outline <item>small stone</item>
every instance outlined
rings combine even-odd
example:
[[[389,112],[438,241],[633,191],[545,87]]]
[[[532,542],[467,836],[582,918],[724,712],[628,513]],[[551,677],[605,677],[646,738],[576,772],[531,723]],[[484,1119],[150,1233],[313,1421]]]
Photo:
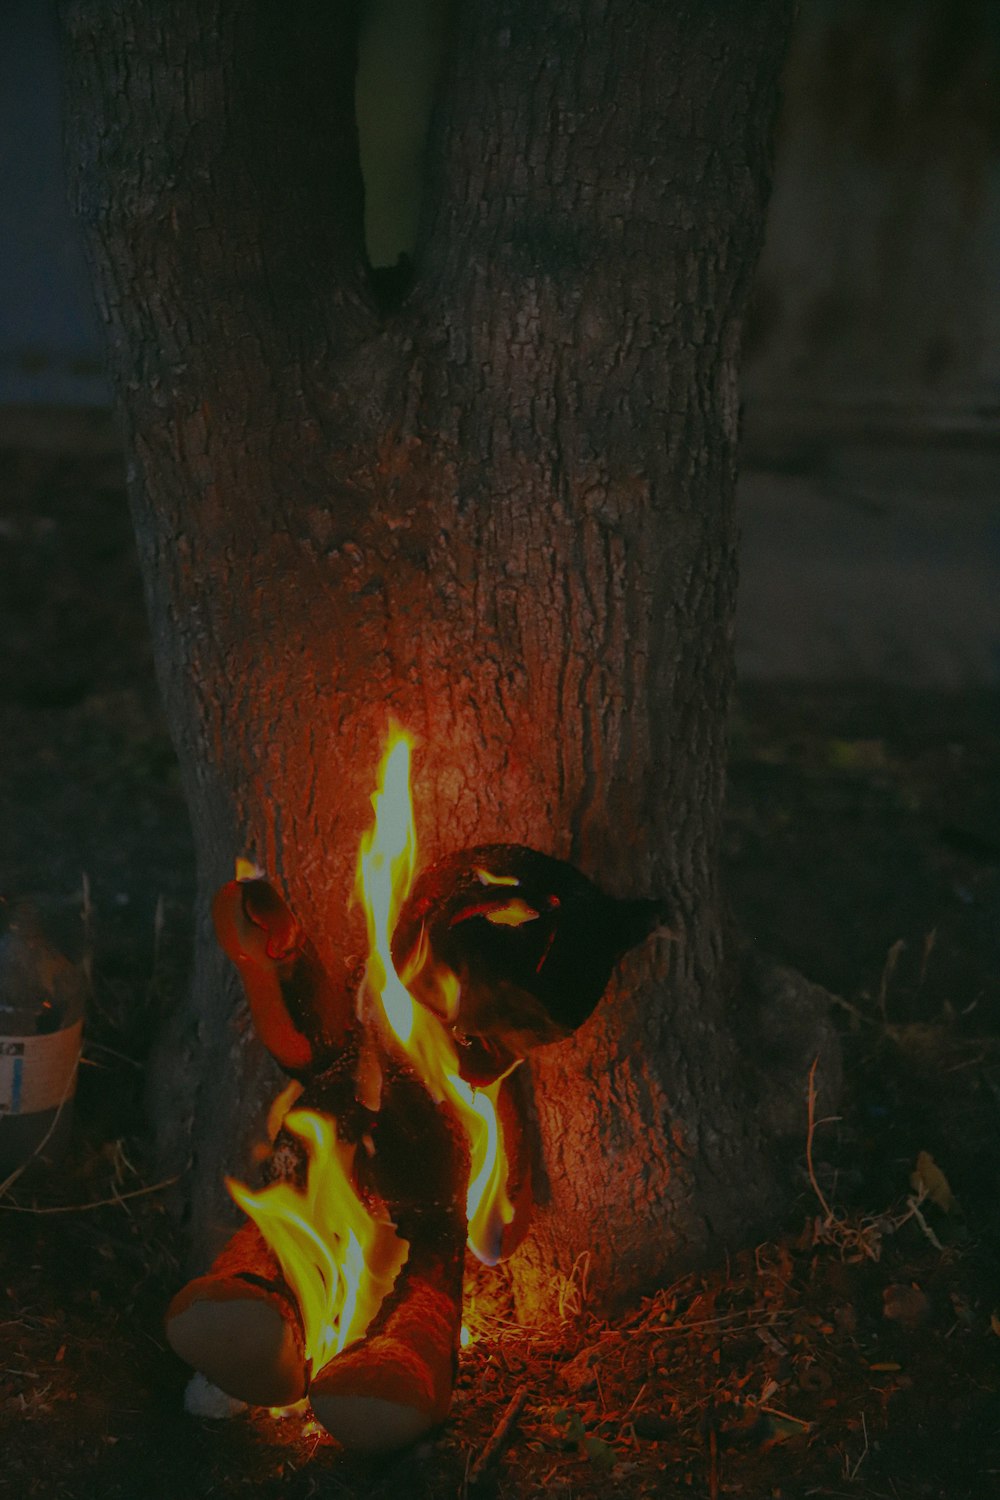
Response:
[[[184,1395],[184,1409],[189,1415],[216,1420],[228,1419],[246,1410],[246,1403],[231,1397],[207,1380],[200,1372],[193,1375],[187,1385]]]

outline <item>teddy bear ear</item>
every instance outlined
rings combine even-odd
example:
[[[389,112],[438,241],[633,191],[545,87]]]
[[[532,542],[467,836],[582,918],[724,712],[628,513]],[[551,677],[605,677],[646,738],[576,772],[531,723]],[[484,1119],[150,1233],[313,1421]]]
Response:
[[[478,1083],[502,1072],[532,1048],[567,1036],[585,1021],[601,999],[618,959],[667,921],[667,905],[660,900],[611,898],[571,864],[520,845],[487,845],[460,851],[423,870],[400,914],[393,937],[393,959],[413,994],[454,1028],[463,1078]],[[454,974],[457,985],[440,982],[441,972]],[[445,1014],[440,996],[452,998]]]

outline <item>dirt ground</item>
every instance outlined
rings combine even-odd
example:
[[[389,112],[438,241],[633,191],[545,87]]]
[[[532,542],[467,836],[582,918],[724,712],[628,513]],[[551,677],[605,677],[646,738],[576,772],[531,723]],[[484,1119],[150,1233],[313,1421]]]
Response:
[[[847,1091],[841,1118],[815,1126],[810,1175],[805,1078],[801,1160],[789,1179],[789,1215],[767,1244],[731,1247],[723,1262],[663,1290],[615,1324],[588,1310],[585,1264],[555,1293],[545,1326],[524,1331],[503,1315],[503,1269],[474,1278],[467,1317],[471,1332],[451,1418],[431,1442],[384,1464],[350,1458],[302,1417],[245,1412],[217,1421],[185,1414],[186,1371],[163,1343],[162,1309],[179,1282],[180,1244],[143,1146],[142,1063],[159,1018],[184,982],[193,862],[173,756],[156,701],[117,455],[102,426],[79,418],[46,433],[0,428],[0,705],[0,888],[37,896],[63,948],[88,963],[92,989],[73,1149],[64,1163],[19,1180],[0,1201],[0,1490],[50,1500],[338,1496],[652,1496],[978,1500],[1000,1491],[1000,1203],[997,1164],[1000,1159],[1000,717],[996,698],[823,686],[744,688],[734,720],[726,854],[736,914],[754,943],[833,990],[844,1039]],[[512,1400],[520,1405],[506,1442],[479,1472],[475,1467]]]

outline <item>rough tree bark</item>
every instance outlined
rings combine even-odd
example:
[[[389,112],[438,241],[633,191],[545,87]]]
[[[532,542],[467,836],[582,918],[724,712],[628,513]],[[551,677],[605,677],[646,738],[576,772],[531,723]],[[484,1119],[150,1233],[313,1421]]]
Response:
[[[204,1260],[223,1228],[222,1171],[242,1172],[258,1106],[275,1082],[241,1023],[236,981],[210,938],[208,902],[242,853],[266,866],[345,988],[363,945],[361,914],[348,911],[356,854],[389,715],[419,735],[414,794],[424,857],[491,840],[524,842],[573,862],[614,894],[670,895],[679,939],[658,938],[630,958],[596,1015],[571,1041],[536,1054],[531,1069],[544,1169],[536,1224],[513,1269],[522,1292],[589,1252],[591,1287],[621,1297],[749,1232],[775,1204],[774,1138],[759,1107],[760,1075],[747,1064],[748,1004],[729,954],[717,868],[736,565],[733,503],[741,315],[762,232],[776,82],[790,10],[787,0],[685,4],[645,0],[479,0],[459,6],[430,143],[427,206],[412,293],[395,312],[379,307],[366,273],[353,108],[354,7],[326,0],[75,0],[66,8],[69,149],[124,419],[131,497],[163,694],[178,747],[199,853],[199,931],[193,989],[158,1053],[154,1097],[163,1151],[191,1159],[194,1244]]]

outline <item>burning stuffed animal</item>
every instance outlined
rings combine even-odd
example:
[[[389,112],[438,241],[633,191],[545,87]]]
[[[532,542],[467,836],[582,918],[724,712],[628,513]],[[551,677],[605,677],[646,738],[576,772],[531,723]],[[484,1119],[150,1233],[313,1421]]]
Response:
[[[527,1228],[531,1202],[529,1155],[513,1070],[531,1048],[568,1036],[596,1007],[618,959],[666,918],[661,902],[613,900],[570,865],[518,845],[488,845],[461,852],[429,868],[412,886],[392,872],[415,868],[415,839],[409,793],[409,742],[401,735],[386,753],[373,833],[362,846],[359,881],[368,918],[370,955],[362,985],[364,1005],[336,990],[308,936],[273,885],[249,866],[219,891],[212,908],[218,940],[240,972],[257,1031],[280,1065],[296,1082],[296,1104],[279,1126],[260,1192],[230,1182],[231,1193],[249,1217],[208,1272],[179,1291],[167,1311],[167,1337],[175,1351],[227,1394],[253,1404],[285,1406],[308,1394],[315,1416],[344,1445],[367,1451],[387,1451],[414,1441],[447,1414],[457,1365],[465,1242],[488,1264],[512,1250]],[[385,808],[403,808],[404,826],[386,830]]]

